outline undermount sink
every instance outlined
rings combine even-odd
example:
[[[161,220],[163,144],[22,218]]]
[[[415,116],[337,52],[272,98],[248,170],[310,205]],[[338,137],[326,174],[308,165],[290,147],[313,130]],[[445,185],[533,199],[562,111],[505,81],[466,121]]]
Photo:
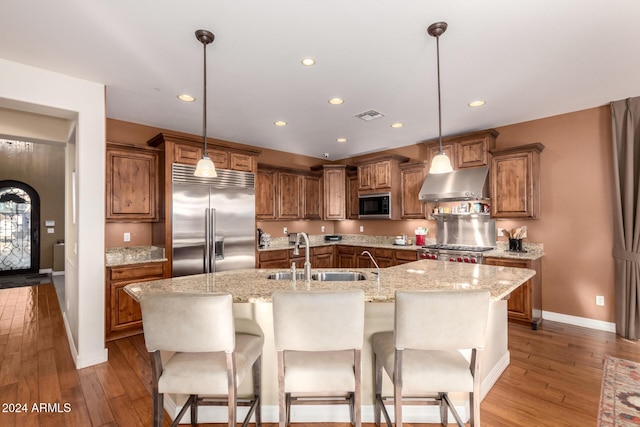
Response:
[[[354,281],[365,280],[366,276],[362,273],[356,272],[321,272],[317,273],[313,273],[311,278],[312,280],[323,281]]]
[[[292,280],[293,276],[291,272],[275,272],[277,273],[268,274],[267,279],[274,280]],[[297,272],[295,276],[297,281],[298,280],[304,280],[304,273],[302,272]]]
[[[366,275],[358,272],[343,272],[323,272],[313,273],[311,276],[311,280],[318,281],[353,281],[366,280]],[[280,272],[272,273],[267,276],[267,279],[274,280],[292,280],[293,278],[292,273],[288,271],[282,271]],[[295,278],[299,281],[304,280],[304,272],[296,272]]]

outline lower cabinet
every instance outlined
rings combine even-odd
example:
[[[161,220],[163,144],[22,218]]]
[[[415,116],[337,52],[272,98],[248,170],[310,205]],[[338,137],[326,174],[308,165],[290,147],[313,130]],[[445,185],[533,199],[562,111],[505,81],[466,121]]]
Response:
[[[139,264],[115,267],[108,267],[106,272],[105,325],[105,340],[108,341],[142,333],[142,317],[139,304],[125,292],[124,287],[131,283],[155,280],[164,278],[165,266],[164,262]]]
[[[310,249],[310,255],[312,268],[341,268],[345,269],[360,268],[376,268],[367,254],[362,255],[362,251],[370,251],[381,269],[418,260],[416,250],[396,250],[384,248],[376,248],[364,246],[336,245],[328,245],[326,246],[317,246]],[[260,251],[258,255],[258,268],[269,269],[289,269],[292,262],[296,261],[296,268],[301,269],[304,265],[304,249],[301,247],[299,256],[293,256],[293,249],[287,249],[264,251]]]
[[[484,259],[485,264],[489,265],[531,269],[536,271],[536,275],[513,291],[509,296],[507,303],[508,316],[509,320],[519,322],[530,324],[535,331],[542,320],[541,276],[542,274],[540,259],[534,260],[526,260],[488,257]]]

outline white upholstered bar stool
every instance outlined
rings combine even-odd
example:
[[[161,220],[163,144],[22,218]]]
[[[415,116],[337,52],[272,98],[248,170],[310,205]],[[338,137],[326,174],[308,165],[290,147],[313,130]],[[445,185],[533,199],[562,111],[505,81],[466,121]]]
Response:
[[[237,320],[244,332],[237,332],[233,314],[233,300],[230,294],[145,293],[140,296],[145,343],[151,359],[153,386],[153,426],[162,426],[164,393],[187,394],[190,396],[171,426],[177,426],[187,409],[191,408],[191,425],[197,424],[197,406],[207,405],[228,406],[228,426],[235,427],[237,406],[251,406],[243,423],[245,427],[254,412],[257,427],[261,425],[260,398],[262,349],[264,340],[260,326],[248,319]],[[238,399],[237,386],[251,372],[253,382],[253,395],[245,399]]]
[[[448,396],[448,392],[469,392],[470,426],[480,426],[480,365],[485,339],[489,310],[490,292],[480,290],[462,291],[397,291],[395,303],[395,324],[394,331],[375,333],[372,338],[374,355],[376,396],[375,407],[375,424],[380,425],[381,411],[390,427],[391,421],[382,396],[382,374],[383,368],[392,380],[394,397],[395,427],[402,427],[402,404],[439,404],[442,425],[447,425],[449,408],[460,427],[464,425]],[[470,360],[464,357],[460,350],[471,350]]]
[[[278,365],[279,411],[279,427],[289,426],[291,419],[290,408],[291,404],[349,404],[352,424],[358,427],[361,425],[361,354],[364,332],[364,293],[361,289],[347,291],[304,291],[274,292],[272,298],[273,304],[274,334]]]

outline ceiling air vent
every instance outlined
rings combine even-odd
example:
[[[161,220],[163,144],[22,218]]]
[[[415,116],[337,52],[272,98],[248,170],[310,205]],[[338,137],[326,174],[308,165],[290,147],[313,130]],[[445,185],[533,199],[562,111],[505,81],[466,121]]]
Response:
[[[361,119],[365,121],[369,121],[383,117],[384,117],[384,114],[374,110],[369,110],[355,115],[354,117]]]

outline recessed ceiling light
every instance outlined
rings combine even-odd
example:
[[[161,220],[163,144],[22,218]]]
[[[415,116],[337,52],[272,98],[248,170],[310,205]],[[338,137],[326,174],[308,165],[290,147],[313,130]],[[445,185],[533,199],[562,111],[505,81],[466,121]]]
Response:
[[[390,125],[393,128],[400,128],[404,126],[404,124],[402,123],[396,122],[398,123],[394,123]]]
[[[312,66],[316,64],[315,59],[311,58],[303,58],[301,61],[302,64],[306,66]]]
[[[476,100],[469,103],[468,106],[473,107],[477,107],[485,105],[486,101],[482,100]]]
[[[337,142],[338,142],[342,143],[347,141],[347,138],[346,138],[340,137],[342,138],[337,138]]]
[[[195,98],[193,96],[186,94],[181,94],[177,96],[178,98],[179,99],[186,102],[191,102],[195,101]]]
[[[344,100],[341,98],[332,98],[328,100],[329,103],[333,105],[340,105],[344,103]]]
[[[274,124],[276,126],[282,127],[287,125],[287,122],[285,121],[275,121]]]

